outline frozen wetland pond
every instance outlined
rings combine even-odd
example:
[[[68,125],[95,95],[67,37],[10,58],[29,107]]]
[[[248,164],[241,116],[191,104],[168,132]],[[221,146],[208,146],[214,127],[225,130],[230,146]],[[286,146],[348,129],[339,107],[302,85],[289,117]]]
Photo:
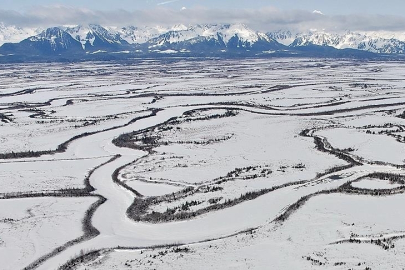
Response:
[[[405,114],[405,66],[400,62],[299,59],[250,59],[244,60],[204,59],[164,59],[112,62],[57,64],[20,64],[0,65],[0,269],[335,269],[401,269],[405,267]]]

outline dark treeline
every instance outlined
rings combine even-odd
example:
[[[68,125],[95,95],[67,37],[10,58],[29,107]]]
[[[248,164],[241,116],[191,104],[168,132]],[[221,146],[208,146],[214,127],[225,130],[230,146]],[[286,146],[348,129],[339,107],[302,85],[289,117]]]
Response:
[[[81,138],[96,134],[103,132],[109,131],[123,127],[127,126],[137,121],[151,117],[156,115],[161,109],[153,109],[149,115],[136,117],[127,123],[126,124],[92,132],[86,132],[77,135],[73,137],[59,145],[55,150],[33,151],[14,152],[6,153],[0,153],[0,159],[17,159],[26,158],[39,157],[45,155],[52,155],[58,153],[62,153],[66,151],[70,143]]]
[[[96,259],[103,254],[101,250],[94,250],[96,251],[92,251],[85,254],[81,254],[76,258],[72,259],[63,265],[58,268],[58,270],[70,270],[74,269],[81,264],[87,263],[92,261]]]
[[[34,192],[13,192],[0,194],[0,199],[8,199],[25,198],[46,197],[84,197],[91,196],[87,190],[85,189],[69,188],[57,190],[52,191]]]
[[[372,173],[365,176],[359,178],[355,180],[347,182],[339,187],[335,189],[325,190],[320,191],[301,197],[297,202],[289,206],[281,215],[277,217],[274,221],[279,222],[283,222],[287,220],[291,215],[294,212],[304,205],[309,199],[315,196],[339,193],[347,194],[352,195],[358,195],[381,196],[387,196],[392,195],[401,194],[405,192],[405,185],[403,186],[391,189],[370,189],[356,188],[351,186],[352,182],[358,181],[365,178],[376,178],[384,180],[403,181],[404,176],[395,174],[383,173]]]
[[[345,161],[349,163],[353,166],[363,165],[362,164],[362,163],[356,160],[347,153],[348,152],[354,150],[350,148],[345,150],[341,150],[333,147],[331,145],[327,140],[326,138],[323,138],[313,135],[314,130],[309,129],[305,129],[298,134],[301,136],[306,137],[310,137],[314,138],[314,141],[316,149],[322,152],[328,153],[333,155],[340,159]]]
[[[205,108],[203,109],[196,109],[184,112],[181,117],[173,117],[162,123],[152,126],[148,128],[128,133],[122,134],[113,140],[113,144],[119,147],[123,147],[141,150],[151,153],[153,153],[153,149],[162,145],[167,145],[171,143],[186,144],[202,144],[204,145],[224,141],[229,139],[233,136],[226,136],[222,138],[209,140],[204,142],[198,141],[181,141],[175,142],[161,141],[162,136],[161,133],[165,131],[169,131],[174,129],[174,126],[187,122],[210,120],[227,117],[232,117],[238,115],[239,112],[236,110],[226,109],[225,113],[221,114],[216,114],[192,118],[195,113],[202,111],[208,111],[214,108]]]
[[[127,211],[127,215],[132,219],[136,221],[139,221],[155,223],[183,220],[189,219],[209,212],[223,209],[234,206],[248,200],[253,200],[261,196],[276,190],[288,187],[290,186],[303,184],[308,181],[299,181],[297,182],[292,182],[270,188],[266,189],[262,189],[257,191],[248,192],[235,199],[226,199],[223,203],[219,204],[213,204],[204,208],[195,211],[185,212],[174,212],[173,209],[167,209],[164,213],[156,212],[147,213],[149,206],[153,204],[158,204],[153,200],[157,200],[160,202],[165,201],[156,197],[151,197],[143,199],[139,198],[135,198],[134,202]],[[183,206],[178,207],[181,209]]]

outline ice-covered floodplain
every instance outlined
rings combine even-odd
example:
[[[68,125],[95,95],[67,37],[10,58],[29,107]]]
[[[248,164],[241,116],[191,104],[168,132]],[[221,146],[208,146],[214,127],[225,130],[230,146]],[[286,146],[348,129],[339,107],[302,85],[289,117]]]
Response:
[[[405,265],[405,218],[402,207],[405,202],[405,66],[399,62],[381,62],[344,60],[276,59],[237,60],[209,59],[132,60],[125,62],[18,64],[0,66],[0,252],[0,269],[351,269],[402,269]]]

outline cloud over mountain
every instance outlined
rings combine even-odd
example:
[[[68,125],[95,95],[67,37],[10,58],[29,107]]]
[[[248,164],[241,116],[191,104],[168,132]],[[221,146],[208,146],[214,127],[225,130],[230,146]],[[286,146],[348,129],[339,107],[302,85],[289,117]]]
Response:
[[[349,30],[358,31],[376,31],[380,30],[395,31],[404,30],[405,18],[400,16],[370,15],[337,15],[331,16],[317,12],[301,10],[281,10],[271,7],[259,9],[215,9],[202,7],[182,9],[174,9],[166,8],[164,4],[153,9],[135,10],[131,11],[125,10],[102,11],[71,7],[62,5],[54,5],[50,6],[39,6],[30,9],[23,13],[9,10],[0,10],[0,18],[6,24],[21,26],[38,26],[47,27],[53,25],[82,24],[95,23],[106,25],[122,26],[129,25],[161,25],[188,24],[221,23],[244,23],[258,30],[267,31],[279,29],[295,29],[300,31],[311,29],[325,29],[331,31]]]

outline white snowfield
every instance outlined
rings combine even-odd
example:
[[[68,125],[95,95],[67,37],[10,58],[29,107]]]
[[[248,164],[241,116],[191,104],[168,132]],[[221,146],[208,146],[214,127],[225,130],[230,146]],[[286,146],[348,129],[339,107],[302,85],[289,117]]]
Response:
[[[347,60],[279,59],[223,60],[134,60],[130,63],[30,64],[0,66],[0,205],[0,269],[216,269],[400,269],[405,263],[404,197],[405,187],[404,163],[405,121],[404,66],[395,62],[359,62]]]
[[[89,159],[60,159],[42,160],[15,162],[6,161],[0,164],[1,168],[0,175],[2,186],[1,193],[34,192],[40,192],[52,190],[58,190],[68,188],[84,188],[83,179],[88,175],[89,171],[100,164],[109,160],[108,156],[99,158]]]
[[[81,226],[81,220],[87,208],[97,200],[93,198],[31,198],[25,199],[4,200],[0,201],[0,220],[1,250],[0,255],[1,265],[1,269],[19,269],[67,242],[82,235]]]

